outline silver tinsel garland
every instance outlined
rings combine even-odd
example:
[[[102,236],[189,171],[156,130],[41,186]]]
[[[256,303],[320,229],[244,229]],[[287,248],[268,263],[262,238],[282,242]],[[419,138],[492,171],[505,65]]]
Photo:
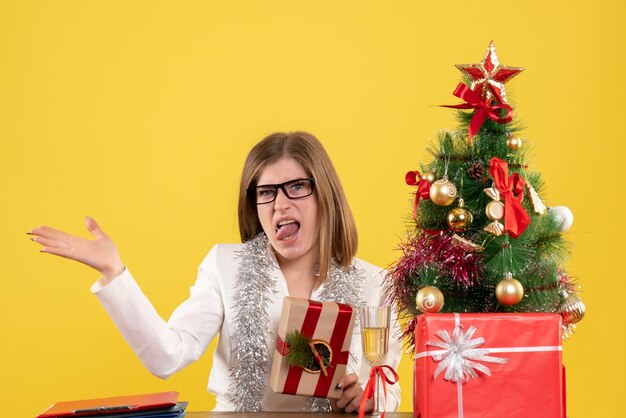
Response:
[[[230,389],[234,393],[233,402],[238,412],[253,412],[262,411],[261,405],[266,389],[265,383],[271,367],[271,354],[267,348],[267,341],[272,340],[273,332],[268,327],[269,322],[268,305],[271,294],[277,293],[277,279],[271,272],[279,267],[269,251],[267,237],[263,233],[245,243],[238,257],[240,261],[238,276],[236,281],[233,304],[236,308],[234,321],[235,327],[231,342],[233,348],[230,372]],[[332,301],[349,304],[355,308],[364,304],[364,278],[353,266],[346,271],[333,262],[329,273],[320,293],[320,301]],[[331,408],[329,399],[321,398],[308,398],[306,409],[312,412],[329,412]]]
[[[277,280],[271,273],[273,269],[277,267],[275,261],[268,255],[268,241],[265,234],[261,234],[245,243],[239,256],[240,264],[234,292],[235,320],[235,326],[231,342],[233,348],[230,375],[231,384],[230,388],[234,395],[233,401],[238,412],[255,412],[262,411],[261,402],[265,393],[265,379],[269,372],[271,356],[267,349],[266,336],[271,336],[271,331],[268,327],[269,322],[268,306],[270,294],[276,293]]]
[[[365,281],[363,275],[352,265],[347,271],[340,268],[334,260],[331,262],[331,268],[326,280],[322,287],[319,296],[320,301],[330,301],[347,304],[355,308],[365,305]],[[312,412],[329,412],[332,410],[329,399],[323,398],[314,398],[310,397],[307,402],[307,409]],[[355,327],[359,326],[358,308],[355,317]],[[350,357],[354,358],[354,353],[350,353]]]
[[[347,304],[355,308],[365,304],[365,280],[362,273],[357,270],[353,265],[347,271],[343,269],[333,260],[331,264],[330,272],[322,286],[319,297],[320,301],[330,301]]]

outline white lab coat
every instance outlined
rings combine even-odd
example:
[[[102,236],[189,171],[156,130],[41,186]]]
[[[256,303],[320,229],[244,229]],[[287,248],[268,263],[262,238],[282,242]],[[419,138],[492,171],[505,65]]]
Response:
[[[109,282],[101,279],[90,288],[101,302],[126,340],[149,371],[158,377],[166,378],[199,358],[214,338],[218,336],[218,344],[214,354],[207,390],[217,396],[216,411],[230,411],[235,409],[230,388],[229,372],[231,353],[231,334],[234,329],[234,318],[233,293],[239,265],[237,255],[243,244],[221,244],[213,247],[201,264],[195,284],[190,288],[190,297],[176,309],[167,322],[161,318],[127,269],[119,276]],[[289,295],[285,280],[279,268],[275,268],[273,273],[277,279],[277,293],[270,294],[269,313],[273,335],[266,338],[270,359],[274,350],[275,338],[282,307],[283,298]],[[365,300],[366,305],[382,305],[381,283],[383,278],[382,269],[355,258],[354,265],[366,278]],[[303,410],[307,397],[276,394],[267,385],[269,375],[265,381],[267,389],[261,405],[264,411],[284,411]],[[355,371],[359,376],[359,382],[364,388],[369,374],[369,367],[362,357],[360,330],[355,327],[350,350],[353,355],[348,365],[348,372]],[[395,313],[392,318],[387,364],[397,370],[401,355],[401,345],[395,337],[399,333]],[[397,410],[400,400],[400,387],[396,384],[387,388],[387,411]],[[312,292],[311,299],[316,300],[324,284]]]

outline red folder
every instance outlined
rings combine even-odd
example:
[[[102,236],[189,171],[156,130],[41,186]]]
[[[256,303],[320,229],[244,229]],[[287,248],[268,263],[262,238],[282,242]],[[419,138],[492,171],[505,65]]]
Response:
[[[161,393],[144,394],[84,400],[66,401],[56,403],[40,414],[36,418],[76,417],[98,415],[109,415],[119,413],[125,413],[144,410],[165,408],[175,406],[179,395],[179,392],[159,392]]]

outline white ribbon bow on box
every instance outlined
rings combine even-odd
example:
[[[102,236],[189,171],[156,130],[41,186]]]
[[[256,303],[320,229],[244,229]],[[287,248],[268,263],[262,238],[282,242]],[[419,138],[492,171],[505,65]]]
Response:
[[[451,337],[446,330],[441,330],[435,333],[443,342],[435,341],[427,341],[425,345],[438,347],[443,349],[436,352],[431,352],[433,359],[440,362],[434,374],[435,380],[441,372],[445,369],[444,379],[453,382],[458,382],[467,381],[471,378],[478,378],[476,371],[479,371],[487,375],[491,375],[490,369],[486,366],[475,361],[503,364],[507,363],[508,359],[486,355],[490,352],[488,349],[479,349],[475,347],[485,344],[485,340],[483,337],[472,339],[473,335],[477,330],[472,325],[466,333],[462,324],[457,324],[454,329]]]

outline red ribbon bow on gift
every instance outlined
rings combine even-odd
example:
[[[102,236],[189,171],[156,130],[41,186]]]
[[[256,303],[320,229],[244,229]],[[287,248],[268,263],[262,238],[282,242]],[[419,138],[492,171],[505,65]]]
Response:
[[[518,173],[508,176],[508,166],[506,162],[494,156],[491,160],[489,170],[494,182],[504,201],[505,211],[505,230],[514,238],[519,237],[530,223],[530,217],[521,204],[523,197],[524,187],[525,183]]]
[[[475,109],[475,113],[470,122],[468,137],[469,144],[473,136],[477,133],[487,117],[501,124],[509,123],[512,119],[514,115],[514,111],[510,105],[503,103],[492,105],[489,102],[482,99],[480,94],[470,89],[470,87],[460,82],[453,93],[457,97],[463,99],[466,103],[455,105],[443,105],[443,107],[462,109]],[[506,109],[506,116],[500,118],[498,110]]]
[[[395,370],[391,366],[385,365],[381,365],[372,367],[369,378],[362,397],[359,412],[359,418],[364,418],[366,402],[374,396],[374,391],[376,387],[376,379],[378,375],[380,375],[384,394],[385,404],[387,395],[386,386],[387,382],[392,385],[399,381],[399,377]],[[391,373],[393,377],[393,380],[388,377],[384,370],[384,369],[388,369]],[[385,418],[385,411],[382,411],[381,418]]]
[[[417,186],[413,211],[413,216],[417,224],[417,212],[420,198],[425,199],[429,199],[430,183],[421,177],[421,174],[417,171],[409,171],[405,176],[405,180],[407,185],[413,186]]]

